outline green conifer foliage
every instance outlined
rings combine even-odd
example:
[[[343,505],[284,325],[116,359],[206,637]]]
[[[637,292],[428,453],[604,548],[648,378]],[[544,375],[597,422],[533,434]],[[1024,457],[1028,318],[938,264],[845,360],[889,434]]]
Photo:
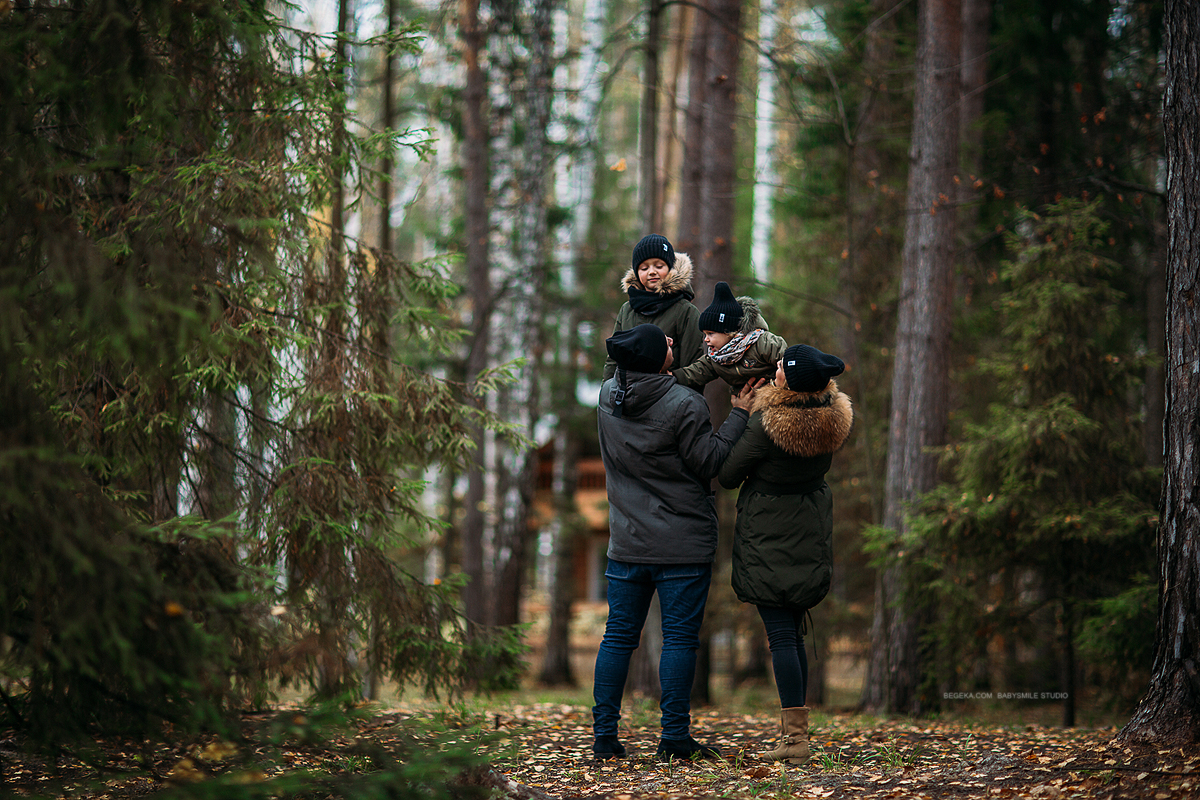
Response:
[[[455,689],[471,664],[487,658],[497,682],[510,681],[518,646],[513,635],[467,637],[457,615],[453,580],[430,588],[398,568],[393,556],[407,532],[429,529],[420,501],[422,469],[469,459],[467,424],[496,425],[463,398],[494,386],[495,374],[470,387],[455,386],[431,374],[458,336],[442,310],[455,289],[436,268],[405,264],[352,245],[332,255],[327,209],[334,185],[394,138],[334,142],[345,100],[330,73],[339,65],[322,38],[289,28],[257,1],[106,0],[76,4],[47,0],[0,7],[0,687],[7,721],[48,743],[114,727],[143,732],[167,718],[182,728],[210,725],[233,707],[262,700],[271,679],[289,678],[353,696],[352,657],[361,654],[399,680],[413,679],[432,689]],[[420,354],[402,365],[398,352]]]
[[[992,664],[988,671],[1009,689],[1067,694],[1073,692],[1075,637],[1097,600],[1118,595],[1151,567],[1158,477],[1145,467],[1139,438],[1138,385],[1143,364],[1134,351],[1135,336],[1122,325],[1119,294],[1110,285],[1117,265],[1101,256],[1105,239],[1095,205],[1065,200],[1040,214],[1027,213],[1007,242],[1012,256],[1001,273],[1010,289],[996,302],[1004,321],[1004,342],[979,369],[993,381],[999,398],[980,422],[966,424],[962,437],[945,451],[954,479],[925,497],[910,519],[913,535],[900,557],[911,562],[913,580],[935,596],[940,611],[937,648],[977,656],[937,660],[954,671],[936,676],[942,687],[986,688],[986,652],[1026,646],[1058,652],[1060,671],[1001,675],[1010,664]]]

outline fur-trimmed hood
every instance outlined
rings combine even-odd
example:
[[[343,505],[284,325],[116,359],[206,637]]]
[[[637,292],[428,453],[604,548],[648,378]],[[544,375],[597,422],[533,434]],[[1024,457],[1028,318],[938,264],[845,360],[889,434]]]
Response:
[[[831,380],[825,390],[810,393],[796,392],[771,385],[758,388],[752,412],[761,412],[764,430],[774,443],[791,455],[809,457],[833,453],[843,446],[849,435],[853,421],[853,412],[850,398],[839,390],[835,381]]]
[[[689,254],[676,252],[674,265],[668,272],[662,284],[654,292],[663,295],[684,291],[692,293],[691,283],[694,269]],[[627,294],[631,288],[648,291],[637,279],[637,269],[632,267],[627,270],[621,282],[621,291]]]
[[[742,296],[736,298],[742,310],[742,316],[739,325],[739,333],[749,333],[756,329],[770,330],[761,313],[758,303],[754,298],[747,296]]]

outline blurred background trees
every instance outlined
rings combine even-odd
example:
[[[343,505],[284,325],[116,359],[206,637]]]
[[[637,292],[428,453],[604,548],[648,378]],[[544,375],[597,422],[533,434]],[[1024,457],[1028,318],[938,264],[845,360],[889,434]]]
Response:
[[[6,714],[42,731],[84,715],[50,711],[66,698],[118,710],[124,720],[184,715],[198,725],[289,684],[321,697],[373,696],[383,678],[436,688],[514,686],[524,672],[552,683],[588,680],[570,669],[570,619],[587,553],[577,468],[594,452],[594,400],[632,243],[656,229],[697,261],[696,304],[705,306],[718,279],[758,299],[773,331],[844,357],[856,431],[834,465],[836,576],[810,642],[847,653],[863,672],[861,694],[831,700],[886,711],[936,711],[947,692],[984,687],[1066,694],[1065,723],[1079,696],[1097,697],[1141,674],[1162,440],[1165,223],[1160,126],[1162,9],[1156,2],[962,0],[943,4],[868,0],[667,3],[645,0],[237,3],[112,0],[78,6],[46,0],[0,6],[0,175],[4,426],[3,675]],[[706,640],[724,663],[700,688],[767,678],[757,623],[729,593],[719,561]],[[520,632],[533,596],[549,610],[544,664],[522,664]],[[726,537],[732,529],[732,496],[720,497]],[[722,387],[709,387],[715,416],[724,416]]]

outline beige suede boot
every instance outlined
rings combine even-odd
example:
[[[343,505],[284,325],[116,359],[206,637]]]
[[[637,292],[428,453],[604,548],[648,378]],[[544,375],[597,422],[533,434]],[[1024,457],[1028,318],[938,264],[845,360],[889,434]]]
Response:
[[[763,753],[763,757],[769,760],[780,761],[797,765],[807,763],[811,757],[808,738],[808,708],[804,706],[781,709],[781,726],[782,732],[780,746],[776,749]]]

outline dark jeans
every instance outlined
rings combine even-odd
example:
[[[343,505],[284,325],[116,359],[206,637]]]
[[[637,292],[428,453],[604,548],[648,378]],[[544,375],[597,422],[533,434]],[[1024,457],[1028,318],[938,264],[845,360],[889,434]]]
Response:
[[[694,676],[699,634],[711,579],[711,564],[670,565],[632,564],[610,560],[606,571],[609,610],[604,636],[597,655],[594,677],[594,732],[596,736],[617,736],[622,698],[632,652],[638,647],[640,636],[654,593],[658,591],[661,608],[663,645],[659,668],[662,739],[685,740],[690,736],[690,695]]]
[[[804,612],[778,608],[758,606],[758,611],[765,625],[775,678],[782,709],[805,706],[808,673],[808,666],[802,631]]]

